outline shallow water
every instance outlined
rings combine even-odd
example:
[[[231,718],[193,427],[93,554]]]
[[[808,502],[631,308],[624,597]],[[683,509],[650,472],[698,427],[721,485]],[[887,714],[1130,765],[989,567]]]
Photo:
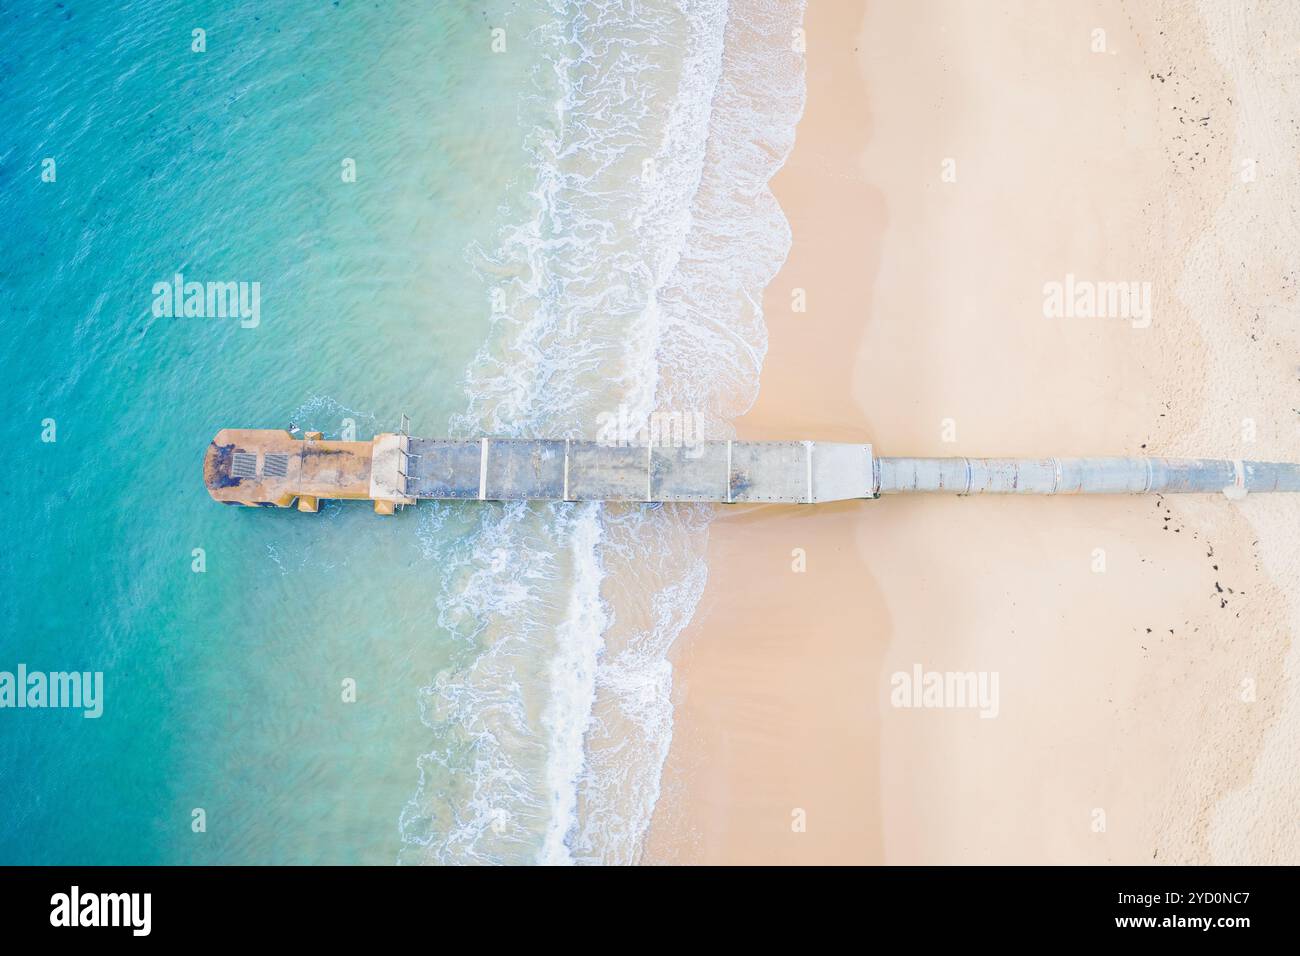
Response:
[[[0,145],[0,200],[10,253],[2,264],[4,444],[17,458],[8,497],[0,669],[103,670],[106,712],[96,721],[68,711],[0,711],[0,858],[7,862],[628,862],[636,860],[671,736],[669,645],[690,617],[703,585],[707,508],[428,504],[381,521],[360,505],[327,505],[319,515],[219,508],[198,480],[202,450],[220,426],[298,426],[366,438],[409,413],[419,434],[594,435],[601,413],[670,409],[697,415],[713,438],[752,400],[766,340],[756,302],[788,249],[788,228],[764,184],[788,151],[802,100],[802,61],[788,42],[801,11],[760,3],[639,4],[573,3],[421,5],[155,3],[63,5],[23,1],[0,12],[0,96],[12,121]],[[260,324],[247,329],[231,318],[155,318],[152,288],[180,271],[189,279],[261,283]],[[206,28],[206,52],[190,50],[194,28]],[[41,181],[43,158],[56,160],[56,181]],[[356,160],[356,182],[343,182],[343,159]],[[56,421],[56,441],[41,441],[44,419]],[[504,27],[505,51],[493,52],[493,27]]]

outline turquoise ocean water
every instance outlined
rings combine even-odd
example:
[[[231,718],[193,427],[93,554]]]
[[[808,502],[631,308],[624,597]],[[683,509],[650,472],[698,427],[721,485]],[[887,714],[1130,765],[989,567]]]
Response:
[[[409,413],[418,434],[592,436],[601,413],[685,410],[721,437],[754,397],[765,345],[760,292],[784,258],[790,235],[765,184],[789,150],[802,101],[802,57],[790,49],[801,6],[772,2],[284,2],[0,2],[0,296],[5,545],[0,551],[0,670],[103,671],[104,716],[88,721],[77,711],[0,709],[0,863],[279,863],[632,862],[638,859],[671,735],[669,646],[692,614],[705,580],[706,509],[425,504],[384,520],[362,505],[330,504],[318,515],[218,507],[201,486],[201,455],[217,428],[298,426],[366,438]],[[180,272],[188,279],[260,283],[260,325],[243,329],[235,318],[155,318],[152,287]]]

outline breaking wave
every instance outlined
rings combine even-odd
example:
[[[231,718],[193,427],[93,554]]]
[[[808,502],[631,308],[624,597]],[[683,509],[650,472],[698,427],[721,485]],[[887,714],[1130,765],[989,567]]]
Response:
[[[489,291],[492,332],[466,373],[467,408],[450,423],[453,434],[525,437],[593,437],[600,417],[624,406],[633,422],[664,409],[694,415],[708,438],[728,437],[733,419],[752,405],[767,344],[760,297],[790,249],[789,227],[767,184],[790,151],[804,99],[803,60],[791,41],[804,7],[776,0],[617,3],[549,0],[528,42],[544,52],[522,107],[529,167],[494,248],[469,252]],[[401,816],[402,862],[635,863],[640,855],[672,736],[672,672],[667,651],[693,614],[705,584],[709,507],[517,503],[467,510],[437,504],[420,515],[426,555],[441,568],[440,626],[454,637],[455,659],[423,689],[422,716],[439,745],[421,758],[419,787]]]

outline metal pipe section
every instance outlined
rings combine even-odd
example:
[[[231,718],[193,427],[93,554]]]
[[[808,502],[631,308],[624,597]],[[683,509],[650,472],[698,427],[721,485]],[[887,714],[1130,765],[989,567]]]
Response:
[[[1300,464],[1232,460],[1110,457],[1021,459],[1005,458],[938,458],[878,457],[875,470],[875,493],[1040,494],[1212,493],[1300,492]]]

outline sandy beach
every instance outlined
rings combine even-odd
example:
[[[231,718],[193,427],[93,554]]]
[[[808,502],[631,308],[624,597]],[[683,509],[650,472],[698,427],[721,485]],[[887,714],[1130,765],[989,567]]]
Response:
[[[1300,48],[1300,17],[1248,3],[1091,3],[811,3],[806,17],[808,99],[793,153],[771,185],[793,228],[794,248],[764,298],[770,344],[757,403],[737,424],[738,437],[872,441],[881,455],[1178,455],[1294,459],[1299,451],[1295,307],[1297,228],[1295,51]],[[697,616],[674,648],[676,723],[661,796],[643,857],[647,863],[1058,863],[1297,862],[1298,740],[1296,502],[1267,496],[1236,503],[1217,497],[1012,498],[912,497],[821,507],[722,510],[710,529],[708,582]],[[1133,283],[1150,294],[1146,316],[1045,316],[1046,287],[1075,282]],[[994,708],[897,706],[897,676],[919,672],[978,674],[998,688]]]

